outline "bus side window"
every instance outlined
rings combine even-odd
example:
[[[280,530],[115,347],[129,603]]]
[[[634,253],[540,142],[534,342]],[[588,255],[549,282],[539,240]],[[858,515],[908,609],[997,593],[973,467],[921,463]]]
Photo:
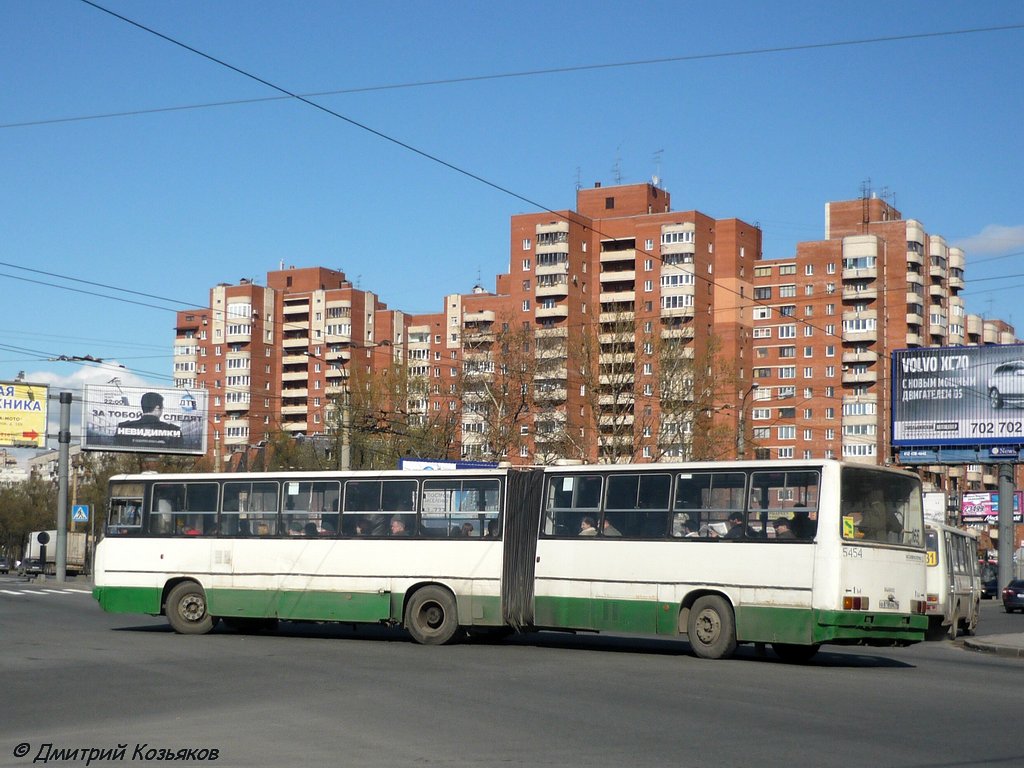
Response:
[[[545,536],[573,537],[580,533],[582,520],[587,517],[597,518],[600,508],[602,485],[602,477],[598,475],[565,475],[551,477],[548,482],[543,530]]]

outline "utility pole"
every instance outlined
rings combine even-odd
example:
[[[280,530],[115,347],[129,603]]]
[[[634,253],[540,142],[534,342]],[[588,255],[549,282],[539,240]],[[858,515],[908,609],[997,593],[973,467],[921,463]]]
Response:
[[[736,440],[736,452],[738,460],[744,460],[746,457],[746,407],[748,398],[759,386],[758,382],[753,382],[743,395],[740,402],[738,418],[738,430]]]
[[[67,525],[70,437],[70,424],[72,392],[60,392],[59,397],[60,408],[59,417],[58,450],[58,502],[56,530],[56,581],[62,583],[66,580],[67,550]],[[45,570],[45,562],[41,565]]]

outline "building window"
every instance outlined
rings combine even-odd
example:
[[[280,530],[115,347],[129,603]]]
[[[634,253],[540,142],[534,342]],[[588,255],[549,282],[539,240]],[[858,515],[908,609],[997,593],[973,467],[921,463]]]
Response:
[[[522,310],[525,311],[529,311],[530,309],[530,301],[529,299],[525,299],[522,303]]]
[[[529,271],[531,268],[531,259],[523,259],[522,264],[522,271]]]
[[[522,250],[527,251],[531,249],[532,245],[531,239],[525,238],[522,242]]]

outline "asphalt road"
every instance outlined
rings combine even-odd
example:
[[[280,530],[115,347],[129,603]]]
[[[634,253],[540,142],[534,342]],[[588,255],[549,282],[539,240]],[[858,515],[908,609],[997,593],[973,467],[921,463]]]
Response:
[[[221,630],[200,638],[174,635],[160,618],[104,614],[86,593],[88,584],[26,584],[0,579],[0,766],[29,766],[43,743],[58,749],[126,747],[125,759],[96,764],[169,764],[161,760],[131,759],[135,749],[217,749],[221,766],[322,765],[385,768],[449,766],[876,766],[1008,766],[1024,764],[1019,718],[1024,661],[969,652],[948,640],[899,649],[826,648],[809,666],[791,666],[744,646],[731,661],[698,660],[683,640],[536,633],[501,643],[422,647],[397,630],[283,623],[275,635],[240,635]],[[980,634],[1024,630],[1024,615],[1004,616],[998,603],[985,602]],[[75,759],[50,760],[48,764],[85,765],[84,752]]]

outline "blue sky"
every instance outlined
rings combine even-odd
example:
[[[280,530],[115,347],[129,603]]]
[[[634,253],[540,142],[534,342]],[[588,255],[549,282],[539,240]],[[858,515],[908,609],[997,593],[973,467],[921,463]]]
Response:
[[[322,106],[550,209],[573,208],[576,184],[642,183],[658,173],[676,208],[760,224],[767,258],[792,256],[799,241],[822,239],[825,202],[858,197],[866,181],[909,217],[967,249],[967,311],[1024,324],[1016,299],[1024,285],[1023,28],[970,34],[936,34],[1024,23],[1024,4],[1015,3],[571,2],[413,3],[105,0],[104,7],[294,93],[349,92],[311,97]],[[25,371],[28,379],[76,389],[86,380],[170,385],[174,310],[206,302],[210,285],[264,276],[281,265],[337,267],[392,306],[411,312],[440,311],[444,294],[494,286],[494,274],[507,270],[509,218],[536,207],[297,100],[282,99],[188,109],[169,108],[280,96],[279,92],[77,0],[0,0],[0,169],[0,296],[0,381]],[[385,87],[541,70],[570,71],[407,87]],[[124,369],[47,361],[61,355],[99,357]],[[578,68],[654,59],[678,60],[618,67]],[[921,35],[929,37],[845,45],[836,43]],[[70,119],[130,111],[128,116]]]

